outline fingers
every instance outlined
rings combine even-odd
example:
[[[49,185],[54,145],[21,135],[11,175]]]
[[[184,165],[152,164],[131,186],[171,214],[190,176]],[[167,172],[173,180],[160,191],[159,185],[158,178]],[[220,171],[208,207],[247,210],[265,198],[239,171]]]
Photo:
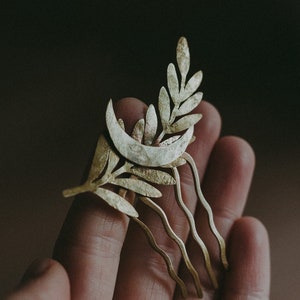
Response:
[[[99,198],[91,194],[85,193],[76,198],[69,212],[55,246],[54,253],[54,257],[60,261],[66,269],[69,275],[71,286],[72,299],[111,299],[113,293],[119,262],[119,257],[127,229],[128,221],[128,217],[112,208]],[[115,105],[115,110],[118,117],[125,119],[126,127],[130,127],[133,123],[133,121],[144,115],[145,104],[135,99],[124,99]]]
[[[269,299],[270,277],[270,259],[268,235],[263,225],[256,219],[248,217],[244,217],[235,222],[231,231],[228,247],[230,267],[229,271],[226,275],[223,292],[224,294],[224,299],[235,299],[246,300],[253,299],[265,300]]]
[[[241,215],[245,205],[251,181],[254,168],[254,154],[250,146],[242,139],[235,137],[224,137],[217,142],[212,152],[202,185],[203,194],[210,205],[212,209],[216,226],[221,235],[226,241],[232,225]],[[209,251],[213,268],[217,276],[219,283],[221,279],[221,274],[224,270],[220,262],[220,252],[218,243],[210,228],[206,211],[199,202],[195,215],[196,222],[198,231]],[[198,245],[191,239],[187,245],[193,262],[198,268],[203,285],[207,291],[214,291],[210,280],[204,266],[204,261]],[[183,269],[182,274],[183,278],[189,282],[191,282],[190,278]]]
[[[175,283],[168,274],[165,262],[162,259],[149,245],[147,240],[141,230],[133,223],[126,238],[122,255],[114,299],[171,299],[173,296]],[[203,173],[207,163],[211,150],[219,135],[221,122],[219,114],[214,107],[206,102],[202,102],[198,109],[204,116],[202,120],[196,125],[195,129],[196,141],[190,145],[188,151],[197,158],[199,170]],[[147,224],[153,233],[160,247],[164,249],[171,257],[176,269],[181,258],[181,254],[178,247],[166,234],[166,232],[159,218],[150,208],[138,203],[137,207],[140,214],[140,218]],[[188,235],[189,227],[185,216],[178,206],[175,199],[174,187],[161,189],[163,196],[156,201],[165,212],[169,219],[169,223],[176,233],[185,241]],[[182,192],[186,204],[193,212],[197,203],[197,199],[192,183],[192,176],[187,166],[180,167],[180,171],[182,184]]]
[[[25,274],[20,284],[10,295],[5,298],[5,300],[20,300],[27,299],[36,300],[41,299],[48,300],[56,299],[67,300],[71,299],[70,296],[70,291],[69,280],[66,272],[62,266],[57,262],[53,260],[49,259],[35,261],[28,269]]]
[[[206,198],[209,202],[214,214],[215,221],[224,237],[226,238],[234,221],[241,216],[245,206],[253,174],[255,162],[255,158],[254,153],[249,144],[242,139],[237,137],[227,136],[219,140],[215,146],[211,156],[209,164],[203,183],[203,192]],[[210,231],[205,218],[206,212],[199,207],[196,217],[206,236]]]

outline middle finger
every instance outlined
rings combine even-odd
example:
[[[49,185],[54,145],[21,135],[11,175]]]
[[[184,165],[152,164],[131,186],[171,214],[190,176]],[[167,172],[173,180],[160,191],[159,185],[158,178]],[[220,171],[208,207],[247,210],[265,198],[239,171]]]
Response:
[[[168,274],[166,265],[161,256],[152,249],[136,224],[131,224],[125,242],[122,253],[114,298],[117,299],[171,299],[174,293],[175,283]],[[220,116],[214,107],[206,102],[202,102],[197,110],[203,114],[203,118],[195,128],[196,141],[188,147],[188,151],[199,163],[198,168],[202,175],[205,168],[211,151],[219,135],[221,123]],[[168,237],[162,224],[157,215],[148,207],[138,203],[137,208],[141,218],[148,226],[154,235],[158,245],[169,254],[176,270],[181,259],[181,253],[177,245]],[[184,214],[179,208],[175,198],[175,194],[172,188],[163,188],[163,196],[156,201],[165,212],[168,217],[170,225],[181,239],[185,242],[187,238],[189,231],[188,221]],[[180,171],[182,186],[182,193],[185,203],[193,215],[197,201],[193,186],[193,181],[189,169],[183,166]]]

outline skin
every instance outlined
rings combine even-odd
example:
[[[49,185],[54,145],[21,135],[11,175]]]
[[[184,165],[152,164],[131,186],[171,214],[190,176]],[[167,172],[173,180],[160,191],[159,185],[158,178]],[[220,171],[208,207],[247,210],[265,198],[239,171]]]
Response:
[[[255,161],[254,154],[250,146],[243,140],[237,137],[229,136],[220,138],[221,120],[217,110],[204,100],[195,111],[202,113],[204,117],[195,127],[196,140],[187,150],[195,159],[202,182],[202,189],[213,210],[216,225],[227,242],[227,251],[230,268],[226,272],[219,263],[218,250],[215,240],[211,235],[205,214],[198,203],[193,186],[193,180],[190,170],[186,166],[180,167],[183,196],[187,205],[194,214],[198,231],[210,251],[213,267],[217,275],[220,286],[218,292],[213,289],[204,269],[200,250],[189,237],[189,228],[186,220],[176,205],[173,190],[166,187],[162,188],[163,198],[157,200],[169,217],[170,224],[184,241],[193,263],[198,269],[204,290],[204,299],[232,299],[236,300],[251,299],[269,299],[270,273],[270,262],[268,234],[263,225],[255,218],[242,216],[253,173]],[[25,274],[21,282],[5,300],[35,299],[181,299],[180,293],[168,275],[164,261],[149,245],[143,233],[136,224],[129,224],[128,217],[111,208],[98,198],[88,194],[76,198],[69,212],[55,246],[53,258],[34,262]],[[154,213],[141,204],[136,204],[141,218],[151,228],[160,246],[169,253],[180,276],[187,284],[189,291],[189,300],[197,299],[190,275],[180,264],[181,256],[177,246],[167,238],[163,227]],[[114,105],[117,116],[123,119],[129,132],[136,121],[145,115],[146,106],[136,99],[126,98]]]

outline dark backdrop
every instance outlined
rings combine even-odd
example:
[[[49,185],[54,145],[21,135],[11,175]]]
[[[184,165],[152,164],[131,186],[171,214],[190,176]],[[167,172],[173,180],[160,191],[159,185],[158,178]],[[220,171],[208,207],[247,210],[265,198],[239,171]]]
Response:
[[[178,38],[183,35],[188,38],[192,59],[191,72],[203,69],[204,79],[201,89],[207,99],[219,109],[223,118],[223,133],[243,136],[252,144],[257,154],[257,167],[246,213],[261,218],[269,230],[271,239],[273,280],[272,299],[295,299],[299,292],[299,261],[300,241],[297,232],[300,214],[299,193],[299,65],[300,2],[296,0],[258,1],[106,1],[28,1],[1,3],[1,56],[0,138],[1,202],[0,235],[1,239],[0,274],[0,296],[17,281],[26,265],[37,256],[51,255],[51,249],[70,202],[61,198],[61,190],[79,181],[102,124],[104,104],[111,98],[116,99],[127,96],[135,96],[147,102],[156,102],[159,89],[166,81],[166,68],[168,63],[175,60],[175,49]]]

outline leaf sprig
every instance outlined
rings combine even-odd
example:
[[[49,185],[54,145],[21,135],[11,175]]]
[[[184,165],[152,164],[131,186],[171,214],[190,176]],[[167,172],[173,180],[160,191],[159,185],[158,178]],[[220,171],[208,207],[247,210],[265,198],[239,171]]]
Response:
[[[203,94],[200,92],[196,92],[200,85],[202,80],[202,71],[199,71],[192,76],[186,84],[186,80],[190,65],[190,55],[187,41],[183,36],[179,41],[177,47],[177,62],[180,75],[180,84],[174,63],[170,63],[167,69],[167,85],[169,93],[165,87],[162,87],[159,93],[158,106],[160,116],[163,130],[158,139],[159,143],[161,141],[165,134],[174,134],[183,131],[197,123],[201,119],[202,115],[200,114],[195,114],[185,115],[189,113],[199,105],[202,99]]]
[[[168,90],[164,87],[161,88],[158,101],[158,108],[162,127],[162,131],[159,135],[157,134],[158,124],[158,118],[154,107],[151,103],[144,118],[137,121],[131,134],[132,138],[142,144],[149,146],[158,146],[162,147],[170,145],[176,141],[182,136],[174,134],[185,130],[197,123],[201,118],[201,114],[189,114],[192,110],[198,106],[202,98],[202,92],[196,92],[200,85],[202,78],[202,71],[196,73],[186,82],[186,80],[190,65],[190,55],[188,45],[186,39],[182,37],[179,41],[177,47],[177,62],[180,75],[180,85],[175,65],[171,63],[167,69],[167,84]],[[120,195],[103,187],[107,184],[110,184],[118,186],[134,192],[146,197],[161,197],[161,192],[150,183],[156,184],[171,185],[176,184],[176,180],[167,172],[154,168],[138,166],[126,159],[121,160],[120,154],[115,152],[103,134],[99,139],[90,171],[87,179],[85,183],[78,187],[64,191],[64,196],[70,196],[88,191],[95,193],[112,206],[131,216],[138,216],[135,208],[128,203],[127,200]],[[163,167],[167,168],[176,167],[185,163],[185,159],[178,157],[175,161]],[[120,127],[125,130],[124,121],[118,120]],[[171,136],[163,140],[164,134],[171,134]]]
[[[118,186],[134,192],[142,196],[157,198],[162,196],[161,192],[149,183],[168,185],[173,185],[177,183],[171,175],[164,171],[147,167],[137,166],[127,160],[119,166],[118,165],[121,159],[120,157],[110,146],[103,134],[99,138],[90,171],[87,180],[83,185],[73,188],[65,190],[63,193],[66,198],[80,193],[91,192],[102,198],[106,202],[113,207],[126,214],[133,217],[138,217],[138,214],[134,207],[124,198],[120,195],[106,188],[105,185],[110,184]],[[143,136],[141,132],[144,131],[141,120],[137,122],[133,131],[139,138]]]

